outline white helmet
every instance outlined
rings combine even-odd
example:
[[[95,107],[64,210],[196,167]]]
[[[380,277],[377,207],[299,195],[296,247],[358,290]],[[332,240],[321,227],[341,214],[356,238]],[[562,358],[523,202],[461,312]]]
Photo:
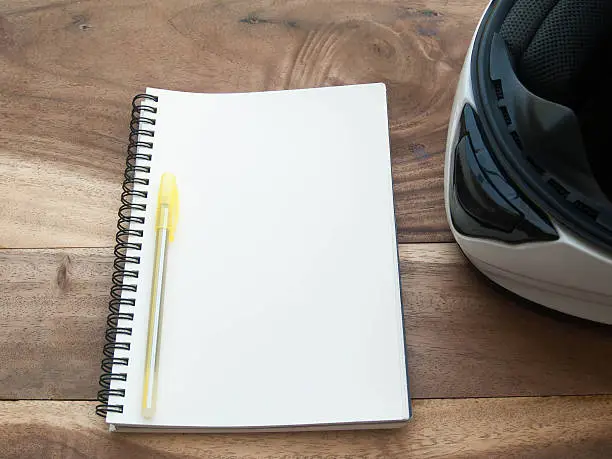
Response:
[[[455,238],[468,259],[482,272],[497,284],[527,299],[568,314],[612,325],[612,149],[608,144],[612,123],[612,75],[608,56],[612,48],[612,0],[500,0],[491,2],[478,25],[461,74],[448,131],[445,170],[445,197],[447,217]]]

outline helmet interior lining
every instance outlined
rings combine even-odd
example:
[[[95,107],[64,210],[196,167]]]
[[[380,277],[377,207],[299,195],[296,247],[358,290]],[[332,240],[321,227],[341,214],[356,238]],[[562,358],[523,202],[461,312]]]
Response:
[[[527,89],[542,98],[571,108],[578,117],[582,139],[593,176],[608,201],[612,201],[612,182],[608,178],[612,165],[612,157],[608,143],[608,132],[612,127],[610,110],[612,106],[612,76],[608,57],[612,50],[612,0],[516,0],[500,28],[500,34],[504,39],[512,56],[517,76]],[[585,189],[592,197],[596,194]],[[560,169],[566,166],[559,164]]]

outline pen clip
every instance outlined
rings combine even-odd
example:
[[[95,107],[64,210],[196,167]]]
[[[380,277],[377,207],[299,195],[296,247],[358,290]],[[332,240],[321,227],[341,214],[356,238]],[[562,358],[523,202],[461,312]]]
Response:
[[[168,237],[170,242],[174,241],[174,236],[179,214],[179,206],[178,189],[175,176],[170,173],[163,173],[161,179],[158,200],[158,209],[165,207],[168,209],[168,219],[165,226],[168,231]]]

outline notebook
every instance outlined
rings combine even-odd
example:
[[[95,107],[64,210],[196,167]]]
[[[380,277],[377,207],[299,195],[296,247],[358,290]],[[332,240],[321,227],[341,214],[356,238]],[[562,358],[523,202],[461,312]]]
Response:
[[[378,83],[295,90],[224,94],[199,94],[151,88],[134,98],[124,186],[119,213],[116,256],[97,413],[105,417],[111,431],[204,432],[377,428],[399,427],[411,418],[396,235],[385,84]],[[160,178],[164,172],[176,176],[180,206],[174,238],[167,249],[155,415],[147,419],[141,413],[156,234],[155,219]]]

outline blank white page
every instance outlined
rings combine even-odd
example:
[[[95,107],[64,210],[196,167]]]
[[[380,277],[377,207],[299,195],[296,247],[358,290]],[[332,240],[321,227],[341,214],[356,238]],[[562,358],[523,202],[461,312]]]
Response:
[[[152,155],[145,224],[136,226],[144,230],[134,321],[124,324],[133,328],[127,381],[113,384],[126,390],[125,398],[111,397],[111,401],[125,405],[123,414],[108,414],[107,422],[117,424],[217,428],[285,426],[401,421],[410,417],[393,200],[385,85],[381,83],[301,90],[232,94],[197,94],[150,89],[146,92],[158,96],[154,143]],[[174,241],[168,251],[157,410],[151,421],[140,416],[155,233],[154,228],[158,182],[163,171],[176,174],[180,200],[180,213]]]

